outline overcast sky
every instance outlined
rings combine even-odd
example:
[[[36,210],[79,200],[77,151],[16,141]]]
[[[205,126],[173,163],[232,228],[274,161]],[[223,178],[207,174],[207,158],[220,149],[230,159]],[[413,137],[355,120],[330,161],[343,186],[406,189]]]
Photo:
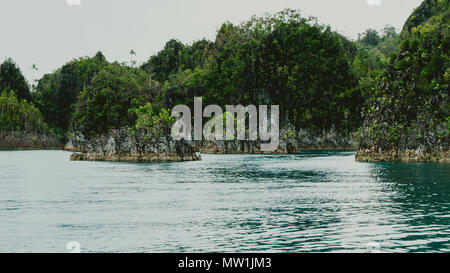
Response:
[[[0,59],[2,63],[7,56],[13,58],[20,67],[29,81],[39,78],[45,73],[49,73],[74,58],[94,55],[98,50],[102,51],[109,61],[130,61],[130,49],[136,50],[138,63],[142,63],[151,55],[163,48],[165,42],[174,37],[184,42],[190,42],[203,38],[214,39],[218,27],[225,21],[239,23],[248,19],[253,15],[262,15],[266,12],[274,13],[286,8],[299,9],[306,16],[312,15],[318,18],[320,23],[327,24],[345,36],[355,39],[359,33],[368,28],[380,29],[387,24],[394,25],[399,31],[413,9],[420,4],[423,0],[37,0],[0,0]],[[31,68],[34,63],[40,71],[35,72]]]

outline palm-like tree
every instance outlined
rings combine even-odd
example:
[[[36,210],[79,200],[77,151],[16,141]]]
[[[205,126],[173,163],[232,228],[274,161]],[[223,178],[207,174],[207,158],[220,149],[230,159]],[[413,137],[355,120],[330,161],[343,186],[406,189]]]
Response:
[[[136,56],[136,51],[132,49],[131,49],[129,54],[131,55],[131,61],[130,59],[131,66],[134,66],[136,64],[136,60],[135,59],[134,61],[132,56]]]
[[[34,83],[36,80],[36,76],[35,74],[37,70],[38,72],[38,69],[36,65],[37,64],[32,64],[32,67],[31,67],[33,70],[33,75],[32,88],[34,88]]]

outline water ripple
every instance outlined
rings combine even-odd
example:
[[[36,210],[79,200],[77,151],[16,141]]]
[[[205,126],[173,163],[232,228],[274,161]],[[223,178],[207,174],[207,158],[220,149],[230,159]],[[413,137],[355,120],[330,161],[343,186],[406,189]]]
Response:
[[[445,164],[359,163],[354,161],[354,151],[306,151],[298,155],[204,155],[201,162],[163,163],[150,163],[69,162],[69,153],[57,151],[22,151],[17,152],[0,152],[0,252],[64,252],[68,241],[80,241],[83,252],[364,252],[369,242],[379,242],[384,252],[437,252],[450,251],[450,166]]]

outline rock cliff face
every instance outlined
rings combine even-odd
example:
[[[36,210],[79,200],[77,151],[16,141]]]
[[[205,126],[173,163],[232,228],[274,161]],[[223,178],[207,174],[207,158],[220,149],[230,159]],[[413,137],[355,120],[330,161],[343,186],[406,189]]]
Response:
[[[341,136],[334,131],[324,132],[320,134],[309,132],[304,130],[300,130],[296,133],[292,130],[283,129],[280,133],[279,145],[277,150],[269,152],[262,152],[260,147],[262,143],[261,141],[193,141],[194,148],[202,153],[209,154],[294,154],[306,149],[318,149],[341,150],[357,150],[357,145],[356,138],[350,135],[346,136]]]
[[[55,137],[46,135],[34,134],[28,134],[21,132],[15,131],[17,132],[0,132],[0,150],[34,150],[57,149],[63,149],[63,144]]]
[[[421,162],[444,163],[450,163],[450,150],[431,150],[411,149],[407,149],[397,150],[393,149],[388,151],[384,150],[366,149],[361,149],[357,151],[356,160],[360,162]]]
[[[296,133],[289,130],[282,130],[280,135],[279,146],[275,151],[265,152],[261,151],[261,141],[190,141],[180,142],[174,141],[169,138],[163,138],[157,141],[150,140],[142,131],[133,136],[126,130],[116,130],[106,135],[89,140],[77,133],[71,134],[68,142],[64,150],[78,152],[72,155],[72,160],[111,161],[176,161],[197,160],[201,159],[196,152],[207,154],[293,154],[298,153],[303,149],[357,150],[357,144],[356,139],[352,136],[341,136],[334,131],[324,132],[321,134],[313,133],[302,130]]]
[[[83,142],[85,146],[77,146],[83,151],[80,153],[75,153],[71,156],[71,160],[76,161],[97,161],[130,162],[167,162],[190,161],[201,160],[201,156],[193,150],[192,145],[181,141],[175,141],[169,138],[152,139],[144,132],[131,133],[125,129],[120,130],[114,130],[107,134]]]
[[[64,150],[68,151],[77,152],[86,152],[89,142],[89,140],[85,138],[82,134],[77,132],[75,133],[72,132],[68,134],[68,142],[64,145]]]

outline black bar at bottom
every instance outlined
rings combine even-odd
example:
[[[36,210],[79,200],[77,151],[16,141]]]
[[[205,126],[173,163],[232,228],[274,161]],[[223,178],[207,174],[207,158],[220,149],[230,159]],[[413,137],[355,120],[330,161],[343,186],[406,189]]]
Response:
[[[206,254],[195,253],[175,254],[92,254],[85,253],[81,254],[13,254],[0,255],[0,260],[3,266],[8,263],[19,269],[24,266],[32,266],[34,270],[40,268],[49,269],[50,265],[58,264],[79,272],[91,271],[96,267],[106,270],[110,268],[117,270],[121,268],[129,272],[131,268],[139,267],[146,272],[314,272],[329,269],[335,270],[339,268],[346,270],[366,270],[383,272],[387,269],[392,270],[395,266],[401,269],[422,267],[425,263],[418,254],[275,254],[271,253],[231,254],[214,253]],[[449,255],[445,254],[431,255],[425,254],[428,264],[437,264],[448,261]]]

